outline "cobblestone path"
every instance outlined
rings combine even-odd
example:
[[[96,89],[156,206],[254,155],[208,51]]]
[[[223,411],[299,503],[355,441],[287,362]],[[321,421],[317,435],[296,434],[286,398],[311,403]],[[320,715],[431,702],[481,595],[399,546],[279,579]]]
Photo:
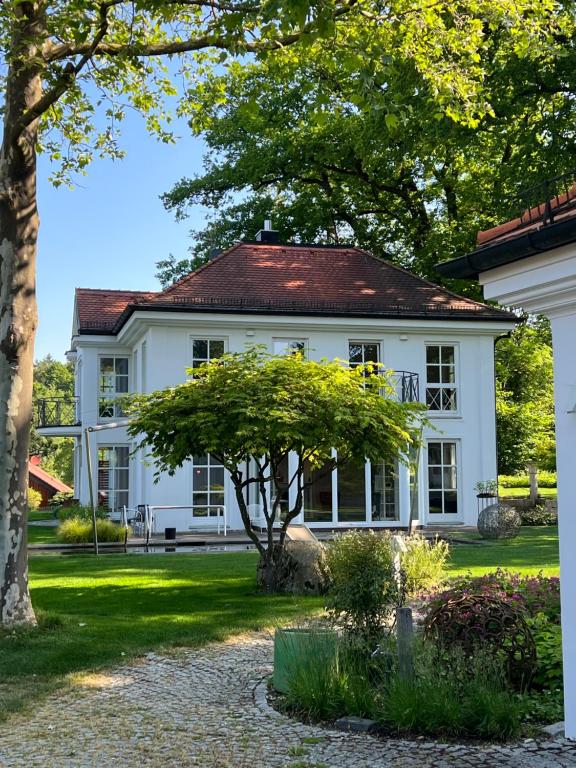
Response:
[[[302,725],[274,711],[267,705],[265,676],[271,671],[271,638],[265,635],[255,635],[196,650],[189,650],[166,656],[148,655],[141,663],[128,665],[100,674],[80,677],[73,686],[44,700],[32,713],[18,715],[0,727],[0,764],[5,768],[186,768],[377,768],[556,768],[576,765],[576,744],[561,739],[525,742],[520,745],[501,747],[442,745],[421,741],[382,740],[369,736],[344,733],[315,726]]]

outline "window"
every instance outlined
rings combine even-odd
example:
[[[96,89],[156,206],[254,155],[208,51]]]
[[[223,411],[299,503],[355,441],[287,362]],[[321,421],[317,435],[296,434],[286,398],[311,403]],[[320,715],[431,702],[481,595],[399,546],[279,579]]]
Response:
[[[304,518],[306,522],[318,523],[327,522],[332,522],[332,473],[323,468],[319,469],[313,469],[307,460],[304,466],[304,480],[307,484],[314,480],[312,484],[307,486],[304,491]]]
[[[129,502],[129,446],[101,446],[98,450],[98,505],[108,508],[112,512],[117,512],[124,506],[128,506]]]
[[[431,516],[438,515],[458,515],[457,461],[457,446],[455,442],[449,441],[428,442],[428,482],[429,512]]]
[[[371,489],[372,521],[397,521],[399,517],[398,492],[398,477],[392,465],[381,463],[371,465]]]
[[[288,356],[298,354],[306,355],[307,340],[301,339],[275,338],[277,339],[273,339],[273,355],[286,355]]]
[[[221,357],[224,353],[224,348],[225,344],[223,339],[193,339],[192,364],[192,368],[196,368],[210,360]]]
[[[364,464],[360,466],[353,464],[345,464],[337,469],[338,497],[338,522],[366,522],[366,497],[365,468]]]
[[[99,388],[98,413],[100,418],[115,418],[123,415],[121,400],[129,391],[129,366],[128,357],[108,356],[99,358]]]
[[[458,402],[456,378],[456,348],[452,345],[426,345],[426,405],[430,411],[443,412],[454,412],[458,410]]]
[[[193,457],[192,491],[193,517],[214,517],[219,515],[219,507],[224,506],[224,467],[213,457],[209,454]]]
[[[380,363],[380,345],[376,342],[363,342],[349,341],[349,364],[352,368],[371,363]]]

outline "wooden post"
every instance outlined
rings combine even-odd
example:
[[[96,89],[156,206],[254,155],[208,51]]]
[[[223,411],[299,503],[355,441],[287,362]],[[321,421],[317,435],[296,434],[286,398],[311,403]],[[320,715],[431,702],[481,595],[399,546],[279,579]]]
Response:
[[[411,608],[399,607],[396,612],[397,643],[399,671],[401,677],[410,682],[414,676],[413,649],[413,621]]]
[[[530,501],[532,505],[536,505],[538,498],[538,491],[537,468],[537,464],[532,463],[527,466],[527,471],[529,476],[530,486]]]

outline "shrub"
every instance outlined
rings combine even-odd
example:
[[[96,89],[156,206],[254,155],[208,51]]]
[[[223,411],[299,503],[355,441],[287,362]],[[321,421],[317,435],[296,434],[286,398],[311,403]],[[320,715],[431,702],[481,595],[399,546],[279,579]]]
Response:
[[[501,487],[506,488],[528,488],[530,484],[529,478],[527,474],[521,474],[517,475],[500,475],[498,478],[498,482]]]
[[[536,644],[537,662],[533,680],[534,685],[543,689],[555,689],[562,686],[563,678],[561,625],[551,622],[545,614],[541,613],[528,620]]]
[[[530,480],[528,474],[518,474],[516,475],[500,475],[498,479],[499,485],[505,488],[530,488]],[[538,485],[543,488],[555,488],[557,485],[557,479],[556,472],[543,471],[537,472]]]
[[[538,485],[543,488],[557,488],[557,477],[556,472],[542,471],[537,472]]]
[[[394,554],[390,533],[377,534],[372,531],[356,531],[347,532],[336,537],[327,548],[326,563],[329,574],[330,584],[327,599],[327,607],[332,620],[350,632],[371,641],[381,635],[384,621],[391,613],[397,604],[399,596],[394,563]]]
[[[404,587],[409,597],[423,590],[430,590],[438,586],[444,580],[444,569],[449,553],[449,546],[447,542],[440,539],[428,540],[420,534],[414,534],[405,538],[407,551],[402,554],[401,563]]]
[[[50,498],[49,503],[50,506],[58,506],[68,504],[72,501],[73,497],[73,492],[68,492],[61,491],[56,493]]]
[[[58,518],[62,521],[73,519],[76,519],[84,521],[92,521],[93,517],[93,512],[91,506],[72,505],[74,506],[65,506],[58,510]],[[96,507],[96,518],[103,520],[108,518],[110,513],[109,509],[104,507]]]
[[[42,494],[37,490],[33,488],[29,487],[27,496],[28,508],[31,510],[38,510],[42,502]]]
[[[557,511],[542,505],[537,505],[534,507],[520,510],[521,525],[526,526],[546,526],[557,525],[558,519]]]
[[[93,535],[92,522],[78,518],[70,518],[63,521],[58,528],[57,535],[58,540],[64,543],[93,543]],[[109,520],[97,519],[97,534],[99,542],[123,542],[125,535],[125,528],[118,525]]]
[[[385,725],[402,733],[473,737],[487,739],[504,740],[518,735],[522,719],[523,707],[521,700],[508,689],[504,673],[497,660],[486,651],[481,651],[470,657],[458,650],[444,651],[440,658],[436,649],[428,645],[421,645],[415,657],[415,673],[413,679],[408,679],[397,672],[393,673],[389,682],[385,687],[378,719]]]
[[[507,571],[502,568],[495,571],[475,578],[470,574],[451,580],[449,589],[430,595],[427,599],[430,609],[447,601],[461,597],[479,594],[501,599],[517,608],[529,617],[534,617],[540,613],[545,614],[548,619],[554,623],[559,623],[560,617],[560,583],[557,577],[545,577],[541,574],[534,576],[527,576]]]

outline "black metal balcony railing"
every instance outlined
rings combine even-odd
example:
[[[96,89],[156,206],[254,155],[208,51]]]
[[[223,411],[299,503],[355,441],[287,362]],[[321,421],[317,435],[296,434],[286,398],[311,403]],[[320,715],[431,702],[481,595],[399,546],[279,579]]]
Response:
[[[567,209],[573,207],[576,202],[576,170],[548,179],[532,187],[523,190],[519,192],[513,204],[514,215],[519,216],[519,227],[541,222],[545,225],[554,223],[555,217],[562,215]]]
[[[395,387],[397,395],[401,402],[419,402],[419,377],[417,373],[405,371],[395,371],[388,375],[391,384]]]
[[[76,426],[80,425],[79,400],[77,397],[63,397],[59,398],[48,398],[40,399],[37,403],[36,424],[37,428],[56,427],[63,427]]]

